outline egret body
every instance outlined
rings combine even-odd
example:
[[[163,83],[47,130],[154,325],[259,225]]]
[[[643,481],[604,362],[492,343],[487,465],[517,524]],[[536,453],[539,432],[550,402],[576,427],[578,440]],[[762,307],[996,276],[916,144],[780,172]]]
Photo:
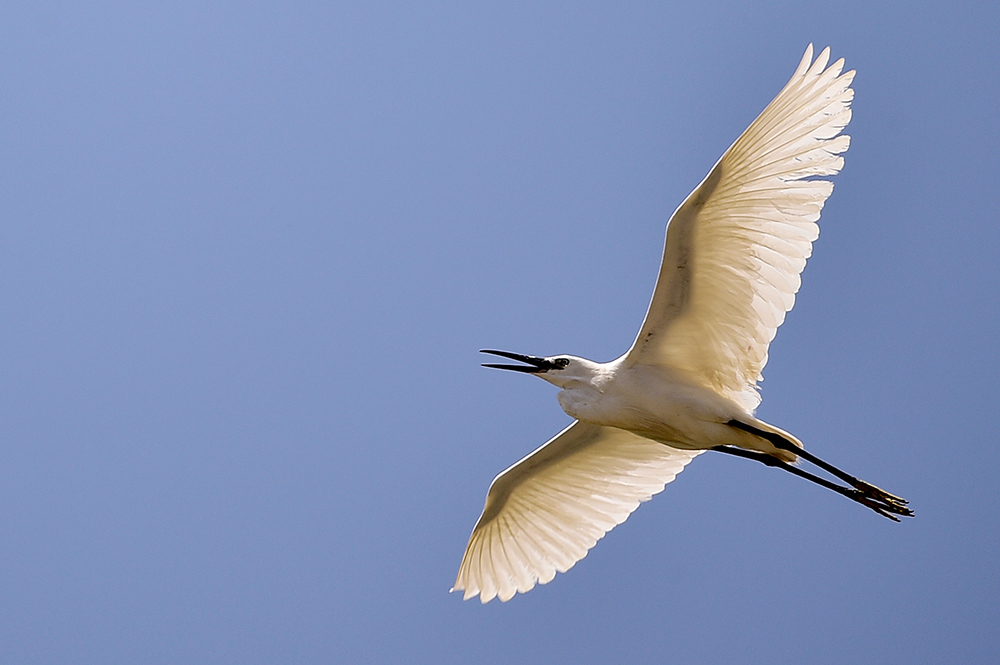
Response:
[[[533,374],[559,387],[558,402],[575,421],[547,443],[499,475],[491,485],[482,514],[473,531],[454,586],[467,599],[478,595],[484,604],[496,596],[504,601],[571,568],[609,530],[625,520],[640,503],[662,490],[694,457],[710,449],[775,466],[831,489],[891,519],[913,515],[905,501],[851,475],[807,452],[796,437],[752,415],[761,400],[757,389],[770,341],[794,303],[802,271],[818,233],[817,219],[833,185],[823,178],[838,173],[850,138],[841,133],[851,118],[853,71],[843,73],[843,59],[829,65],[829,48],[813,61],[811,44],[790,81],[731,147],[672,216],[668,224],[662,264],[647,315],[631,348],[615,361],[601,363],[570,355],[539,357],[490,349],[484,352],[524,363],[484,365]],[[802,458],[847,483],[842,485],[792,465]]]

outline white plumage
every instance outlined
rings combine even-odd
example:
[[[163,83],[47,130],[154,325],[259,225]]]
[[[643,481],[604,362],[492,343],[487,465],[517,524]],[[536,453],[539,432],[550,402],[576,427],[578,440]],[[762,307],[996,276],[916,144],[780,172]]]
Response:
[[[536,582],[547,583],[559,572],[567,571],[590,550],[605,533],[625,520],[639,504],[659,492],[701,451],[677,450],[626,431],[577,421],[530,455],[499,475],[491,486],[484,511],[470,540],[455,589],[465,589],[465,599],[480,593],[483,603],[497,596],[504,601],[535,586]]]
[[[805,452],[797,438],[752,416],[760,400],[757,389],[770,341],[793,305],[802,271],[818,233],[817,221],[833,184],[818,178],[838,173],[850,138],[840,133],[851,119],[853,71],[842,73],[843,59],[828,66],[829,48],[813,61],[811,44],[789,82],[732,146],[669,219],[663,259],[650,307],[635,342],[625,355],[607,364],[572,356],[536,357],[506,352],[486,351],[527,363],[523,366],[490,364],[486,366],[530,372],[560,387],[559,404],[577,420],[547,443],[499,475],[490,486],[485,508],[471,535],[453,590],[463,590],[466,599],[479,595],[484,604],[496,596],[504,601],[573,567],[601,537],[672,480],[696,455],[711,448],[779,466],[837,491],[888,517],[912,514],[903,501],[845,473]],[[801,455],[852,485],[847,489],[788,465]]]

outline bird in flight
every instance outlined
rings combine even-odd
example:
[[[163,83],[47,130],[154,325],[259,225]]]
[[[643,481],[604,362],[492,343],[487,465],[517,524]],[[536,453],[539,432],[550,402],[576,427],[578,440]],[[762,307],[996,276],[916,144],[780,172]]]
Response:
[[[833,185],[823,177],[839,173],[850,139],[841,132],[850,121],[854,71],[843,72],[843,58],[830,65],[828,47],[814,60],[810,44],[789,82],[729,149],[669,219],[661,267],[646,317],[631,348],[615,361],[601,363],[570,355],[540,357],[495,350],[482,351],[523,364],[487,363],[483,366],[533,374],[559,387],[558,402],[575,421],[556,436],[494,479],[462,560],[454,588],[485,603],[498,596],[503,602],[571,568],[610,530],[674,479],[695,456],[710,450],[754,460],[784,470],[832,490],[894,521],[914,515],[904,500],[851,475],[807,452],[796,436],[754,417],[769,344],[793,304],[803,269],[818,233],[817,219]],[[793,465],[801,458],[843,482],[844,486]]]

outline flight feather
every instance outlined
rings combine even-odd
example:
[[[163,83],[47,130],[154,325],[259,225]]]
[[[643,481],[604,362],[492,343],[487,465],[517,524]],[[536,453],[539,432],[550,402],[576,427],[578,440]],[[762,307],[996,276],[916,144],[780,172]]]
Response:
[[[830,49],[824,49],[813,62],[811,44],[789,82],[730,148],[672,216],[668,224],[663,259],[654,294],[641,330],[625,359],[628,364],[655,364],[682,370],[752,412],[761,402],[756,386],[767,360],[768,346],[794,302],[803,269],[819,231],[816,221],[834,186],[822,177],[839,173],[850,139],[841,132],[851,119],[853,70],[842,74],[843,59],[828,66]]]
[[[453,590],[463,590],[466,599],[479,595],[483,603],[497,597],[504,601],[541,583],[550,582],[557,572],[565,572],[584,556],[611,529],[625,520],[640,504],[662,490],[701,451],[679,450],[621,430],[576,421],[548,442],[499,475],[490,486],[484,510],[471,535]]]

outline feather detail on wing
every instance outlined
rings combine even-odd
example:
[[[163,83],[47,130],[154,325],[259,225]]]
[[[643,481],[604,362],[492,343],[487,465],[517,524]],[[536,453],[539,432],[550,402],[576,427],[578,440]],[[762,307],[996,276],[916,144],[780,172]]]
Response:
[[[833,186],[829,181],[816,178],[838,173],[844,164],[840,155],[849,148],[849,136],[840,133],[850,120],[854,70],[842,74],[843,59],[827,67],[830,49],[824,49],[813,63],[811,44],[790,81],[726,153],[673,215],[668,225],[663,261],[646,319],[625,361],[629,364],[653,364],[682,369],[752,412],[761,402],[756,388],[767,359],[768,346],[794,302],[803,269],[819,231],[817,221]]]
[[[505,602],[519,591],[525,593],[537,584],[550,582],[557,572],[565,572],[584,556],[610,529],[626,520],[641,502],[661,491],[700,451],[680,450],[616,429],[576,421],[544,445],[499,475],[491,484],[483,513],[472,532],[453,590],[464,590],[465,600],[478,595],[484,604],[496,596]]]

